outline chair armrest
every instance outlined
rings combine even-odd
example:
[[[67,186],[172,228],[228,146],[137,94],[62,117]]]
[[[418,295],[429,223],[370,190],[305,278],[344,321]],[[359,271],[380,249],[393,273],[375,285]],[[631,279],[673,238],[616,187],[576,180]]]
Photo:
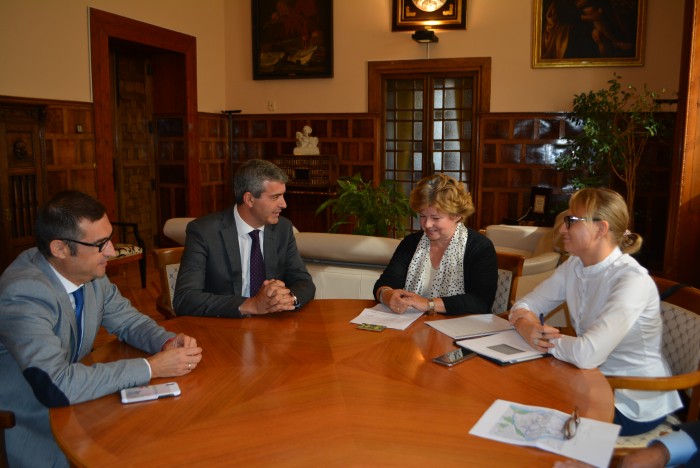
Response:
[[[117,221],[113,221],[110,223],[114,226],[125,228],[130,228],[133,230],[133,234],[137,245],[142,248],[142,252],[145,252],[145,241],[141,238],[138,227],[138,223],[134,223]],[[122,238],[120,243],[127,243]],[[122,237],[125,237],[124,233],[122,231]]]
[[[561,256],[558,252],[551,251],[534,257],[526,258],[523,267],[523,275],[532,275],[554,270],[558,264]]]
[[[623,376],[606,376],[608,382],[612,389],[626,389],[656,391],[667,391],[687,389],[700,385],[700,371],[693,372],[666,377],[645,377]]]

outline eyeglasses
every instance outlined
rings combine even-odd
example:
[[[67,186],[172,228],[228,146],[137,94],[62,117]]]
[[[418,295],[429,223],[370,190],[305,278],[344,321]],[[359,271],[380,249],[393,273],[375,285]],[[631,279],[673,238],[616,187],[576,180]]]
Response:
[[[562,429],[562,434],[564,439],[568,440],[572,439],[575,435],[578,427],[580,423],[580,419],[577,406],[571,415],[565,422]]]
[[[567,230],[570,229],[572,224],[578,221],[586,221],[590,220],[595,221],[601,221],[601,219],[597,218],[588,219],[590,218],[584,218],[568,215],[564,217],[564,222],[566,226]]]
[[[67,242],[71,242],[90,247],[94,247],[98,248],[98,252],[102,252],[105,247],[111,240],[113,236],[113,230],[109,237],[103,240],[98,242],[90,243],[85,242],[71,239],[63,238],[57,240],[59,240]]]

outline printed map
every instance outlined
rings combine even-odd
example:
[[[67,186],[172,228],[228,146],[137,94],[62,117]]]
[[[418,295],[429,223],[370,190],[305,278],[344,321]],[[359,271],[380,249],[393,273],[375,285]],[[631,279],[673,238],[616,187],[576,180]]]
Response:
[[[535,409],[531,407],[523,407],[511,404],[492,428],[490,433],[495,436],[510,439],[517,444],[537,441],[549,446],[557,451],[562,447],[564,440],[562,433],[562,429],[568,417],[543,409]]]

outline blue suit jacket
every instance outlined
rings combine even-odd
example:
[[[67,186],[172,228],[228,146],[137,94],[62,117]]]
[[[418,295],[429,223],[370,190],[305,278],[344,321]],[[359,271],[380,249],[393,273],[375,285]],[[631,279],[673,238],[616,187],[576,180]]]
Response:
[[[10,466],[65,466],[67,462],[55,442],[49,426],[48,408],[65,406],[101,397],[129,387],[147,384],[150,378],[148,366],[144,359],[132,359],[88,366],[76,363],[90,353],[100,324],[123,341],[150,353],[158,352],[166,340],[175,335],[166,331],[147,316],[134,309],[106,277],[90,281],[84,285],[83,341],[79,351],[75,313],[68,294],[44,256],[34,248],[22,253],[5,271],[0,278],[0,408],[12,410],[16,417],[16,426],[5,432]]]
[[[177,278],[173,304],[175,311],[178,315],[192,315],[222,317],[240,317],[239,307],[247,298],[242,296],[242,271],[237,229],[232,208],[208,215],[188,223],[186,230],[186,243]],[[291,223],[288,219],[280,216],[278,224],[266,225],[264,231],[263,253],[266,272],[266,277],[282,280],[302,305],[314,298],[315,287],[298,251]]]

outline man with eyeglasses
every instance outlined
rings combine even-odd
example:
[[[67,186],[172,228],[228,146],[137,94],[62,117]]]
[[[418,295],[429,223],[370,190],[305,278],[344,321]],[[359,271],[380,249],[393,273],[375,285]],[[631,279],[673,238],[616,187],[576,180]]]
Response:
[[[151,378],[180,376],[191,372],[201,360],[201,349],[192,337],[167,331],[131,305],[105,275],[107,261],[116,254],[111,242],[112,228],[103,205],[88,195],[73,190],[57,194],[38,213],[35,230],[37,247],[22,252],[0,277],[0,408],[15,412],[16,426],[5,433],[9,464],[14,467],[63,466],[69,465],[53,438],[49,425],[48,408],[65,406],[98,398],[125,388],[148,384]],[[129,359],[89,366],[79,363],[91,350],[100,325],[123,341],[151,354],[148,358]]]

